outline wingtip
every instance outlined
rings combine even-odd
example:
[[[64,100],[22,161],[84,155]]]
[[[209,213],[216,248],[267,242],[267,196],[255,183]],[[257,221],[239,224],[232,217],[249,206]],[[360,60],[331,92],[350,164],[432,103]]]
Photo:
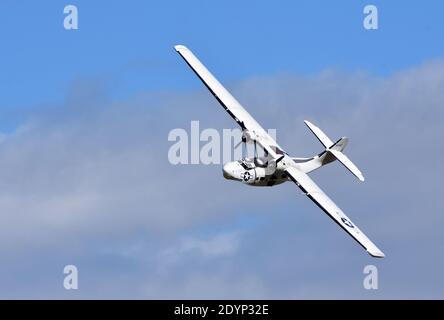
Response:
[[[175,45],[174,47],[177,52],[180,52],[182,50],[187,50],[187,47],[183,45]]]
[[[317,127],[314,125],[314,124],[307,120],[304,120],[305,125],[312,131]]]
[[[376,251],[374,252],[368,251],[368,252],[370,255],[371,256],[375,258],[385,258],[385,254],[384,253],[380,251]]]

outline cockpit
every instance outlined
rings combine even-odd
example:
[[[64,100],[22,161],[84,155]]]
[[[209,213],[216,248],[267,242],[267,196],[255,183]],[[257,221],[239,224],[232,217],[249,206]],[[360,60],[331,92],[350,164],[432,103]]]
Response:
[[[256,167],[265,168],[267,167],[268,163],[267,158],[265,157],[257,157],[253,159],[249,158],[245,158],[237,161],[245,170],[248,170]]]
[[[255,167],[254,161],[251,159],[245,158],[237,161],[245,170],[247,170],[251,169]]]

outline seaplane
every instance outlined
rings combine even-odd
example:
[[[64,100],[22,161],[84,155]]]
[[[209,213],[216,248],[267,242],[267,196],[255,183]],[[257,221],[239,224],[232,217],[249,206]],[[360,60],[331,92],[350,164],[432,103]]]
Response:
[[[258,145],[263,151],[264,156],[257,156],[256,151],[254,157],[241,159],[237,161],[225,163],[223,167],[223,175],[226,179],[238,181],[250,186],[272,186],[287,182],[292,182],[297,185],[306,196],[310,199],[321,209],[339,226],[361,245],[372,257],[381,258],[386,256],[317,185],[307,174],[327,164],[337,160],[362,182],[365,178],[357,167],[343,152],[348,142],[348,137],[343,137],[334,142],[318,127],[308,120],[303,121],[324,147],[323,151],[310,158],[300,158],[292,157],[283,150],[278,144],[210,72],[193,53],[190,49],[183,45],[176,45],[174,48],[199,78],[224,109],[242,129],[242,138],[238,145],[241,143],[254,145],[254,151]]]

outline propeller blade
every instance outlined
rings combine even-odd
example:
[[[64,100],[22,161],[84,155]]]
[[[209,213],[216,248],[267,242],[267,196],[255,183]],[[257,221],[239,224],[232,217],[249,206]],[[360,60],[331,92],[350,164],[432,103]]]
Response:
[[[276,164],[278,164],[285,156],[286,155],[282,155],[281,157],[276,160]]]

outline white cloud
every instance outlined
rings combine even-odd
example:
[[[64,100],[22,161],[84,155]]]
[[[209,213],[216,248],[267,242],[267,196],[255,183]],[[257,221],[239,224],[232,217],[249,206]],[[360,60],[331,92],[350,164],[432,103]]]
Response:
[[[219,166],[171,166],[167,160],[169,130],[176,127],[188,128],[191,120],[200,119],[202,127],[230,128],[235,126],[204,88],[197,93],[160,95],[145,94],[128,101],[112,102],[92,85],[73,89],[64,105],[39,109],[29,116],[23,130],[4,136],[0,149],[0,252],[9,257],[31,253],[31,260],[39,250],[64,259],[67,245],[74,248],[74,257],[82,261],[98,256],[96,263],[102,267],[101,254],[106,251],[115,265],[126,260],[133,268],[120,284],[107,279],[122,272],[103,262],[109,273],[88,275],[97,286],[95,294],[117,295],[118,285],[126,286],[128,296],[135,292],[142,297],[196,297],[294,297],[335,295],[328,289],[339,283],[360,295],[361,263],[368,262],[364,252],[291,185],[267,189],[251,188],[224,180]],[[231,90],[265,128],[276,128],[280,145],[298,157],[319,152],[320,146],[301,121],[310,118],[334,138],[347,134],[351,140],[346,152],[363,171],[368,179],[361,185],[336,163],[313,174],[321,186],[387,254],[385,279],[400,279],[406,261],[432,284],[444,262],[441,245],[444,241],[441,230],[444,220],[440,200],[443,153],[441,149],[444,91],[444,62],[436,61],[384,78],[330,71],[308,78],[289,75],[250,79],[235,85]],[[247,215],[266,217],[266,226],[257,226],[244,235],[242,226],[229,233],[230,222]],[[412,286],[423,292],[428,290],[442,296],[442,289],[423,286],[419,277],[412,277]],[[388,283],[380,290],[396,298],[404,292],[395,289],[399,282]],[[353,282],[346,281],[346,271],[325,275],[324,269],[356,271]],[[433,257],[433,267],[417,263]],[[211,229],[206,236],[198,235],[200,229]],[[2,279],[7,274],[4,268],[0,273]]]
[[[231,232],[229,233],[217,234],[211,237],[190,237],[190,236],[182,238],[173,246],[166,248],[159,257],[159,263],[166,262],[175,262],[187,255],[197,255],[206,258],[225,256],[233,255],[238,249],[240,238],[239,232]]]

